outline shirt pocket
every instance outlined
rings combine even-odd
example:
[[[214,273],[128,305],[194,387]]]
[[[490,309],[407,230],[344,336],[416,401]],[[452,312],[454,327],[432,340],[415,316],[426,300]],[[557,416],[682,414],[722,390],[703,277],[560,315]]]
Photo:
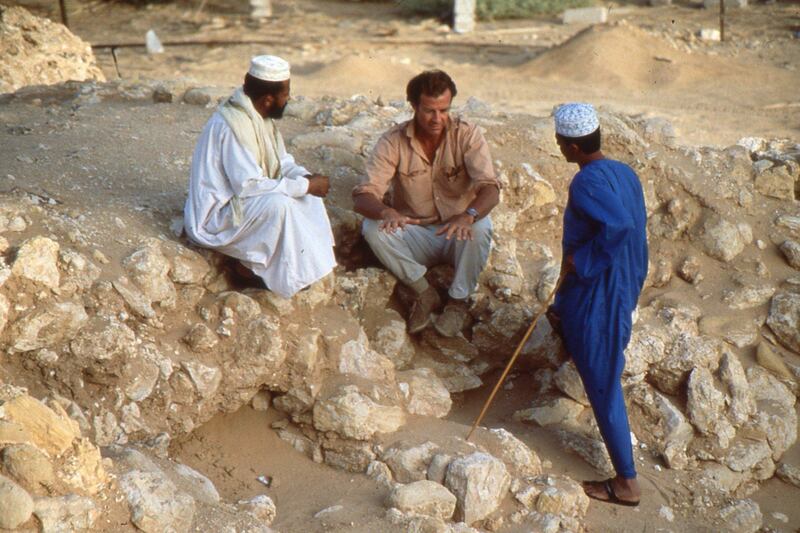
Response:
[[[443,167],[441,171],[439,181],[444,193],[450,196],[460,196],[471,189],[471,180],[463,165],[451,167]]]

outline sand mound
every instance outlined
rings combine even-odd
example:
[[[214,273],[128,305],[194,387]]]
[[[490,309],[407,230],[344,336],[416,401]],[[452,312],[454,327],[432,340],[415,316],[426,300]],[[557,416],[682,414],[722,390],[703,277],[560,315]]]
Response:
[[[105,77],[97,66],[90,45],[74,35],[63,25],[33,15],[23,8],[0,6],[0,93],[14,91],[26,85],[53,84],[71,80],[82,81],[92,79],[105,82]]]
[[[676,48],[666,41],[626,24],[607,26],[594,26],[530,61],[523,68],[530,76],[626,90],[656,89],[670,87],[695,86],[710,82],[718,83],[722,77],[741,76],[748,70],[728,59],[690,54]]]
[[[405,93],[405,87],[409,79],[420,72],[411,66],[397,63],[387,62],[385,58],[348,57],[327,64],[316,70],[310,71],[304,74],[314,77],[314,84],[329,93],[328,88],[335,89],[336,93],[364,94],[368,96],[378,96],[375,86],[368,81],[379,79],[383,87],[391,86],[396,88],[389,97],[402,97]]]

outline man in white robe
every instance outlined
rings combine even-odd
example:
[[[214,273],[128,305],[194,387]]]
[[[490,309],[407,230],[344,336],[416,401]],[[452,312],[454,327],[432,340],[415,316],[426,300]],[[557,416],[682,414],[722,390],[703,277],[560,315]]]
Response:
[[[335,266],[333,234],[323,201],[329,189],[328,177],[310,173],[289,155],[273,120],[281,118],[289,99],[290,71],[288,62],[275,56],[258,56],[253,58],[243,86],[237,89],[215,112],[204,127],[193,156],[188,196],[184,212],[184,224],[191,241],[237,259],[262,279],[269,290],[287,298],[330,273]]]

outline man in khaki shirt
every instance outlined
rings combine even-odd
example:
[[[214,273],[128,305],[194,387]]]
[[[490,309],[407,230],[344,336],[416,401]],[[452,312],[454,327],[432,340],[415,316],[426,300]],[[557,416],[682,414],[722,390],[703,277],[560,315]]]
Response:
[[[488,214],[499,201],[499,184],[494,173],[488,146],[481,132],[476,126],[449,115],[452,99],[457,93],[455,84],[445,72],[434,70],[420,73],[407,84],[407,98],[414,110],[414,119],[389,129],[379,140],[366,166],[366,178],[353,190],[354,210],[365,217],[362,232],[378,259],[417,294],[408,322],[409,333],[418,333],[431,324],[431,313],[442,305],[438,293],[425,279],[427,267],[448,263],[453,265],[455,273],[444,312],[434,322],[435,329],[444,336],[455,336],[466,326],[469,318],[467,300],[476,288],[479,276],[486,264],[491,247],[492,227]]]

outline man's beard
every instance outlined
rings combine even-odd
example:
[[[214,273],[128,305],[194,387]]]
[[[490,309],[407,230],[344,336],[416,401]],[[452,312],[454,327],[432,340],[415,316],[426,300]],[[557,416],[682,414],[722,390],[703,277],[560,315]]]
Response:
[[[279,108],[272,108],[268,113],[268,118],[277,119],[281,119],[288,104],[288,102],[287,101],[284,105]]]

